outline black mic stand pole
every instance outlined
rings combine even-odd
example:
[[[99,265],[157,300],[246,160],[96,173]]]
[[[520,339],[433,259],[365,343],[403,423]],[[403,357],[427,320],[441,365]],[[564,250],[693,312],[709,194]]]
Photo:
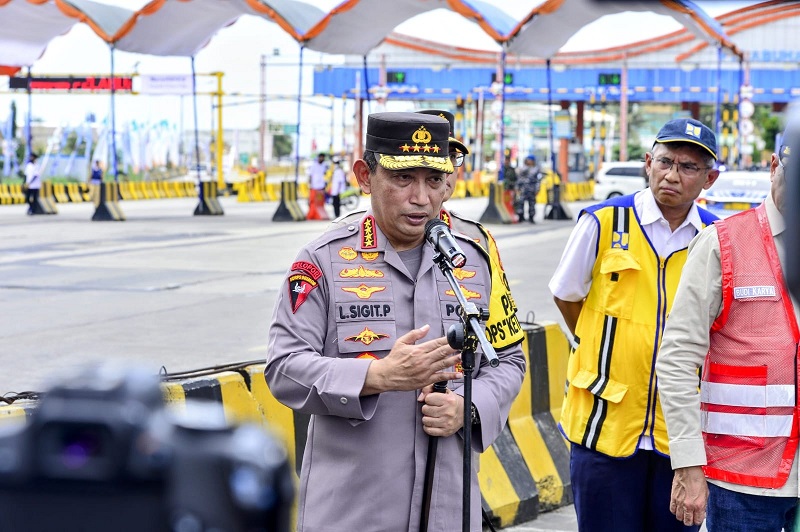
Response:
[[[493,347],[485,337],[484,330],[479,321],[488,319],[488,309],[480,309],[473,303],[469,303],[464,296],[459,285],[452,272],[452,266],[443,254],[437,252],[434,256],[434,261],[447,279],[460,305],[459,313],[462,323],[462,329],[458,331],[448,331],[448,343],[455,348],[461,347],[461,364],[464,375],[464,384],[463,407],[464,414],[463,427],[463,438],[464,442],[463,459],[462,532],[470,532],[471,467],[471,438],[472,374],[475,364],[475,351],[479,342],[491,367],[499,366],[499,360]],[[453,345],[460,340],[463,346]]]
[[[427,532],[430,513],[430,506],[434,473],[438,447],[438,442],[439,438],[435,436],[429,436],[424,486],[423,489],[423,497],[420,518],[420,532]],[[433,385],[433,391],[437,393],[446,393],[447,389],[447,381],[439,381]]]

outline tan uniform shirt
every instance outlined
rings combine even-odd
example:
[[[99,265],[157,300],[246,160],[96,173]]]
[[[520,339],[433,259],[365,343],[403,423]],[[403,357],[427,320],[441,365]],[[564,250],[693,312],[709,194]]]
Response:
[[[450,325],[457,322],[457,301],[448,282],[433,262],[433,247],[424,243],[419,271],[414,274],[407,268],[368,212],[359,221],[330,230],[301,250],[279,294],[269,335],[266,380],[275,398],[296,411],[311,415],[300,480],[298,530],[305,532],[364,531],[409,532],[418,530],[429,438],[423,431],[418,391],[395,391],[359,396],[371,361],[387,356],[398,337],[427,323],[432,327],[423,342],[444,335]],[[500,365],[494,369],[477,353],[472,399],[482,423],[471,428],[474,453],[485,451],[504,428],[511,403],[520,389],[526,361],[519,344],[497,349]],[[429,529],[444,532],[461,531],[463,437],[460,432],[439,440]],[[468,300],[485,309],[488,305],[492,279],[486,258],[472,241],[455,234],[468,258],[459,282]],[[471,504],[471,531],[481,531],[480,494],[477,478],[478,454],[473,457]],[[448,383],[453,392],[463,395],[463,380]]]
[[[712,226],[702,232],[690,245],[688,258],[683,270],[672,311],[667,321],[656,366],[660,397],[669,435],[672,468],[706,465],[706,455],[701,431],[699,382],[697,370],[703,364],[710,345],[710,328],[722,309],[720,250],[716,227]],[[797,453],[787,483],[779,489],[757,488],[715,480],[708,481],[729,490],[748,494],[787,497],[798,497],[798,458]],[[765,201],[767,214],[777,249],[783,260],[783,233],[786,223],[769,195]],[[798,313],[797,301],[793,301],[796,317]]]

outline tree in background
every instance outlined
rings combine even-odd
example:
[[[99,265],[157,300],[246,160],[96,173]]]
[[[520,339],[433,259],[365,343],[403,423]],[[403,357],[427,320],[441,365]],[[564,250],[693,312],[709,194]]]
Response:
[[[278,159],[292,154],[293,148],[293,143],[291,137],[287,135],[275,135],[273,138],[273,158]]]

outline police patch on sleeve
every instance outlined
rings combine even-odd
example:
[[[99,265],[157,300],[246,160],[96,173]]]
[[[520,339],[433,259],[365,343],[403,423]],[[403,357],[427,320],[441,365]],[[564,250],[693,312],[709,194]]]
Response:
[[[299,261],[292,264],[288,281],[289,294],[293,313],[295,313],[306,300],[311,291],[315,289],[318,285],[318,281],[322,276],[321,270],[311,263],[304,261]]]

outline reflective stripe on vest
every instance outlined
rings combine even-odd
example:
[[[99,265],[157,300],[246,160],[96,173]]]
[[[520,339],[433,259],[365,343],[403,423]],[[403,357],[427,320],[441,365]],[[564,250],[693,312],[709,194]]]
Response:
[[[762,386],[731,384],[712,382],[704,382],[701,391],[701,402],[706,403],[739,407],[765,408],[770,407],[793,407],[795,403],[795,391],[793,385],[772,385]]]
[[[768,415],[734,414],[719,412],[704,412],[702,416],[702,426],[705,433],[745,437],[787,437],[791,434],[793,415]]]

